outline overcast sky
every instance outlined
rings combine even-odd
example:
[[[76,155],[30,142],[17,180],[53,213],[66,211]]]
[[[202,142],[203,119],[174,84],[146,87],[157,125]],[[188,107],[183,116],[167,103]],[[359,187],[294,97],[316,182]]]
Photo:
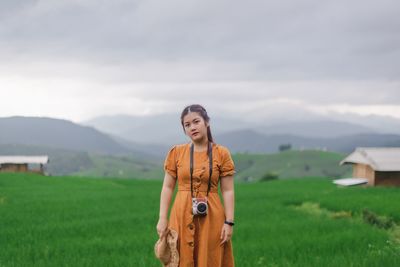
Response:
[[[124,114],[142,115],[181,111],[184,106],[194,103],[201,103],[210,111],[234,116],[284,114],[289,111],[298,114],[327,114],[331,112],[388,115],[400,118],[400,2],[396,0],[338,0],[320,1],[316,0],[270,1],[251,0],[247,1],[217,0],[209,1],[171,0],[167,1],[99,0],[47,0],[41,1],[1,0],[0,5],[0,90],[1,94],[0,117],[16,115],[43,116],[70,119],[77,122],[101,115]]]

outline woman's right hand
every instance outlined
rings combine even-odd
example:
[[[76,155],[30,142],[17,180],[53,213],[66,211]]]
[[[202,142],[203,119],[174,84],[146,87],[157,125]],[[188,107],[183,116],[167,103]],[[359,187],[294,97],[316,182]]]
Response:
[[[163,239],[167,231],[168,225],[168,220],[165,218],[160,218],[157,224],[157,232],[158,234],[160,239]]]

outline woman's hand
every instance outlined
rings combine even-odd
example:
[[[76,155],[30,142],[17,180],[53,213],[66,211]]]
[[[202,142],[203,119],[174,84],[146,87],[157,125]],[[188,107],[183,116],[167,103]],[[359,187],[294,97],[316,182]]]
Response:
[[[168,226],[168,222],[167,218],[160,218],[157,225],[157,232],[158,234],[160,239],[163,239],[167,231]]]
[[[220,239],[222,239],[221,243],[219,244],[221,245],[225,242],[229,241],[231,239],[233,232],[233,226],[229,225],[224,223],[224,224],[221,231]]]

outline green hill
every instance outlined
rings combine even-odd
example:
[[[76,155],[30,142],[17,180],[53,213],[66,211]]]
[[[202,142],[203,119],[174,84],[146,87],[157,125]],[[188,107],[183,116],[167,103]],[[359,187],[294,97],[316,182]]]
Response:
[[[239,181],[258,180],[266,174],[275,174],[281,178],[320,177],[338,178],[351,174],[351,167],[347,166],[339,166],[339,162],[344,158],[344,155],[334,152],[314,151],[310,150],[304,151],[293,151],[295,150],[272,154],[232,154],[237,170],[236,179]],[[85,176],[111,177],[132,178],[137,178],[139,177],[149,179],[163,177],[162,161],[143,159],[139,157],[127,156],[123,157],[111,156],[103,156],[91,154],[90,157],[92,163],[91,167],[79,172],[72,173],[72,175]]]
[[[299,151],[291,150],[279,153],[271,154],[235,154],[233,157],[237,170],[237,179],[242,180],[257,180],[266,174],[275,174],[280,178],[314,177],[325,177],[336,178],[345,176],[351,174],[351,166],[339,166],[339,162],[344,158],[343,154],[332,152],[309,150]]]
[[[46,172],[50,175],[56,176],[69,175],[85,176],[108,177],[135,178],[139,177],[144,178],[158,178],[162,177],[162,167],[161,162],[158,158],[146,155],[142,153],[132,153],[128,155],[108,155],[63,149],[44,146],[38,146],[11,144],[0,145],[0,155],[39,155],[44,154],[49,156],[50,161],[46,168]]]
[[[71,175],[93,177],[107,177],[130,178],[155,179],[159,179],[163,177],[163,171],[162,162],[158,160],[143,159],[143,158],[131,156],[122,156],[100,155],[90,154],[89,156],[92,163],[94,163],[90,167],[75,173],[71,173]]]
[[[30,155],[45,154],[49,155],[50,162],[47,166],[47,172],[52,175],[56,176],[69,175],[95,177],[111,177],[130,178],[159,179],[163,177],[163,159],[157,157],[147,156],[141,153],[136,154],[132,153],[128,155],[108,155],[77,151],[41,146],[15,145],[0,145],[0,155]],[[300,151],[293,150],[272,154],[232,154],[237,170],[236,179],[241,181],[252,180],[258,180],[266,174],[275,174],[281,178],[310,176],[335,178],[350,175],[352,169],[348,166],[338,166],[339,162],[345,157],[345,155],[333,152],[315,151],[310,150]]]
[[[153,267],[161,265],[154,257],[153,245],[157,239],[156,226],[158,217],[161,180],[148,180],[65,177],[51,177],[23,174],[0,174],[0,267],[21,266],[111,266]],[[236,266],[246,267],[263,266],[335,267],[350,266],[400,266],[400,206],[392,204],[400,201],[399,188],[338,188],[327,179],[317,179],[303,178],[251,183],[236,183],[235,188],[235,225],[232,239]]]

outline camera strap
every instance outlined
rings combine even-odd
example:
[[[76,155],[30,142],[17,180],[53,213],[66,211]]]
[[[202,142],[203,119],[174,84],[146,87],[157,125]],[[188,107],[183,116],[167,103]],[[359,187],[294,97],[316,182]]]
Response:
[[[208,142],[208,149],[209,167],[209,179],[208,184],[207,195],[207,197],[211,188],[211,180],[213,163],[212,150],[212,146],[211,142]],[[190,170],[191,188],[191,195],[193,199],[193,170],[194,146],[192,142],[190,149]]]

